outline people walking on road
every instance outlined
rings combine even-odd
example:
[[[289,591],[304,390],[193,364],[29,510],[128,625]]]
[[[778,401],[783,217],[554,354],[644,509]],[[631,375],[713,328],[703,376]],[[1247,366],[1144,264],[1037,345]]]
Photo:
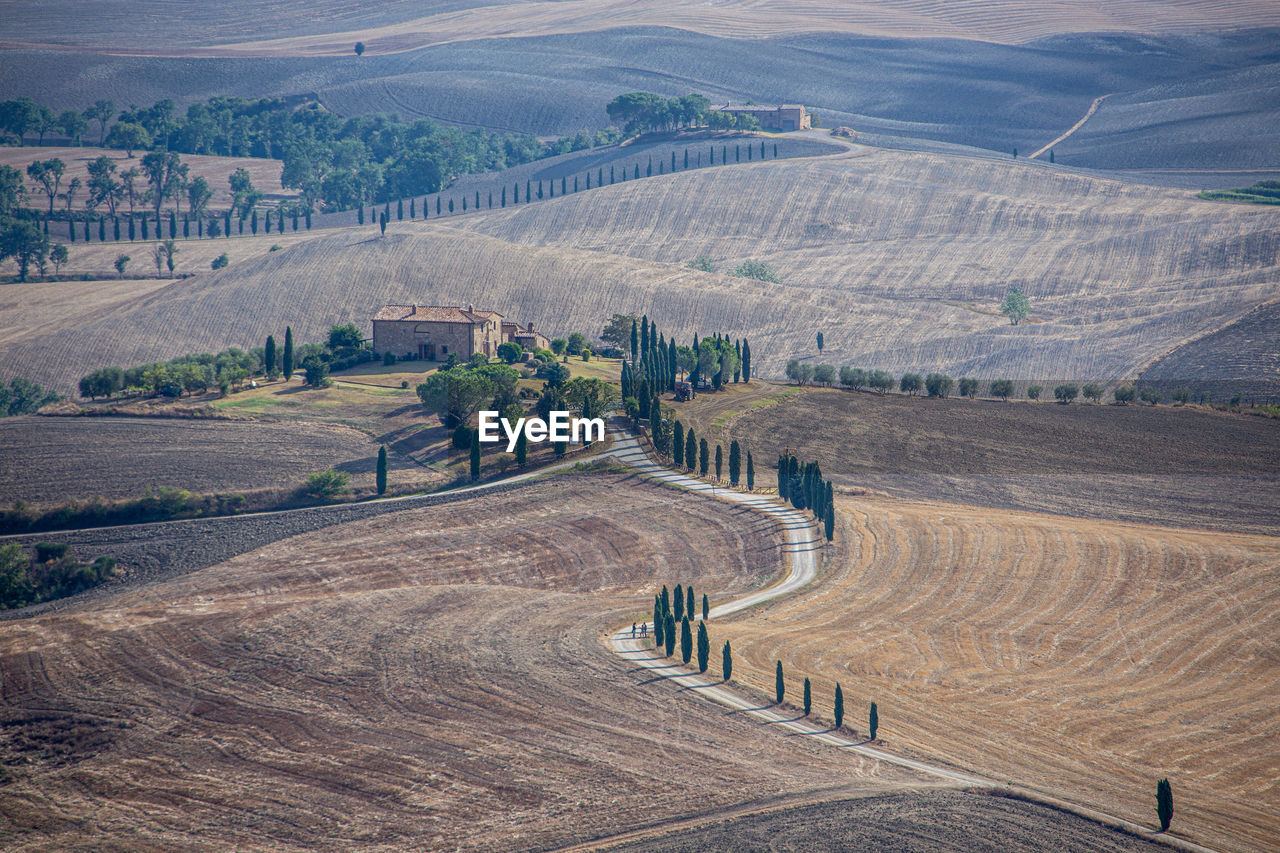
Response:
[[[633,639],[636,635],[636,623],[633,622],[631,628],[631,635],[630,635]]]

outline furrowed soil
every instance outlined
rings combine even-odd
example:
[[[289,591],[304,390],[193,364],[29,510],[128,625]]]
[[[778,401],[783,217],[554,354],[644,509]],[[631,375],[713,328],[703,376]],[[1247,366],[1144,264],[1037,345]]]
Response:
[[[784,850],[790,853],[826,853],[833,850],[905,850],[935,853],[963,850],[998,850],[1004,853],[1026,853],[1043,850],[1043,826],[1051,825],[1061,849],[1076,853],[1110,851],[1163,851],[1169,848],[1158,842],[1120,833],[1083,818],[1031,802],[987,794],[939,791],[922,793],[878,795],[745,815],[686,827],[678,831],[600,848],[615,853],[699,853],[710,850],[732,853],[766,850]],[[962,828],[963,838],[957,837],[956,828]]]
[[[357,485],[372,485],[378,447],[368,436],[352,428],[334,424],[259,422],[162,418],[98,417],[75,418],[29,416],[0,419],[0,490],[10,502],[20,500],[37,507],[101,498],[109,501],[142,497],[144,490],[168,487],[199,493],[226,493],[262,489],[291,489],[301,485],[309,474],[332,467],[350,474]],[[392,461],[392,468],[417,469],[413,462],[403,457]]]
[[[885,492],[901,497],[1050,512],[1063,515],[1268,534],[1280,534],[1280,421],[1210,411],[1197,407],[1095,404],[925,398],[755,383],[701,396],[690,404],[673,404],[677,416],[700,436],[726,445],[735,438],[756,457],[758,484],[776,487],[775,460],[788,447],[803,461],[819,461],[824,475],[844,487]]]
[[[865,737],[869,701],[878,702],[880,741],[891,751],[925,756],[1080,803],[1152,827],[1154,783],[1167,776],[1176,795],[1173,834],[1222,850],[1270,851],[1280,830],[1280,797],[1273,782],[1280,766],[1280,719],[1275,712],[1280,666],[1269,627],[1280,617],[1280,538],[1199,532],[887,499],[838,499],[837,543],[816,586],[713,627],[714,642],[729,638],[735,651],[734,679],[772,692],[775,660],[783,661],[789,702],[796,706],[803,677],[812,678],[817,718],[829,721],[835,682],[845,690],[846,727]]]
[[[91,322],[14,342],[3,349],[0,369],[61,388],[102,364],[140,362],[205,349],[257,343],[290,322],[300,339],[320,339],[333,321],[365,324],[384,303],[475,303],[562,337],[575,329],[593,336],[616,310],[646,313],[680,341],[715,330],[752,339],[757,374],[779,376],[790,355],[811,352],[814,329],[824,329],[831,361],[901,371],[931,369],[984,378],[1062,376],[1105,382],[1131,376],[1171,348],[1232,322],[1273,297],[1275,275],[1280,266],[1280,210],[1201,201],[1183,191],[1159,190],[1070,174],[1039,165],[856,147],[840,154],[692,169],[552,199],[533,206],[468,214],[441,221],[393,222],[383,238],[369,230],[333,229],[276,252],[174,284]],[[997,308],[1013,283],[1028,289],[1032,314],[1028,322],[1011,327]],[[781,285],[727,275],[749,257],[776,268]],[[720,274],[689,269],[690,259],[710,256]],[[309,305],[308,319],[298,317],[297,304]]]
[[[0,840],[8,849],[266,849],[270,850],[547,849],[749,804],[756,809],[802,801],[932,786],[933,780],[810,744],[705,705],[689,693],[629,670],[601,641],[606,628],[644,615],[660,582],[691,582],[714,598],[765,585],[779,568],[778,530],[751,514],[615,473],[563,475],[507,492],[396,512],[283,540],[206,569],[0,626],[4,788]],[[1044,850],[1053,847],[1054,826],[1043,824]]]

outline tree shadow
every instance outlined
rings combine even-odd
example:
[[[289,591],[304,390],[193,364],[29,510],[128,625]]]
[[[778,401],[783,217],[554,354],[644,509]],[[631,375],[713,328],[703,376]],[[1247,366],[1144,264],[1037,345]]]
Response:
[[[802,714],[795,717],[776,720],[766,720],[758,724],[760,725],[772,725],[784,723],[796,722],[805,719],[805,715]]]
[[[817,735],[830,734],[839,731],[835,726],[824,729],[812,731],[798,732],[787,733],[786,737],[811,737]]]

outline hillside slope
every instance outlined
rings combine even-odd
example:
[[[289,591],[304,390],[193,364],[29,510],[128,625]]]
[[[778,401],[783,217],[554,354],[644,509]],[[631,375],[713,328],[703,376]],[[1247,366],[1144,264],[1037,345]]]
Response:
[[[318,338],[332,322],[366,323],[385,302],[475,303],[559,334],[579,330],[594,335],[613,311],[645,312],[682,340],[714,331],[751,336],[759,374],[779,375],[787,357],[811,355],[815,331],[825,332],[824,360],[897,370],[944,370],[956,375],[1104,379],[1124,378],[1177,344],[1222,326],[1271,298],[1280,272],[1280,210],[1202,202],[1185,194],[1083,177],[1040,165],[858,148],[848,156],[773,161],[657,177],[547,201],[530,207],[456,217],[446,224],[397,222],[382,239],[367,231],[338,230],[223,270],[174,283],[91,323],[10,343],[2,371],[66,385],[89,369],[235,344],[254,344],[291,323],[302,340]],[[784,284],[776,285],[689,270],[684,262],[698,255],[711,256],[726,270],[746,257],[761,257],[779,270]],[[995,310],[1010,286],[1017,284],[1031,296],[1032,321],[1013,327]]]

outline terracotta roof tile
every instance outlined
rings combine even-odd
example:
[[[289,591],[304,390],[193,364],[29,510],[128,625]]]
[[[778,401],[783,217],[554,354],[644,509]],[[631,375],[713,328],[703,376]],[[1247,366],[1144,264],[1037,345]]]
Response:
[[[482,323],[502,316],[496,312],[484,311],[469,312],[461,307],[451,306],[401,305],[385,305],[372,319],[377,320],[471,324]]]

